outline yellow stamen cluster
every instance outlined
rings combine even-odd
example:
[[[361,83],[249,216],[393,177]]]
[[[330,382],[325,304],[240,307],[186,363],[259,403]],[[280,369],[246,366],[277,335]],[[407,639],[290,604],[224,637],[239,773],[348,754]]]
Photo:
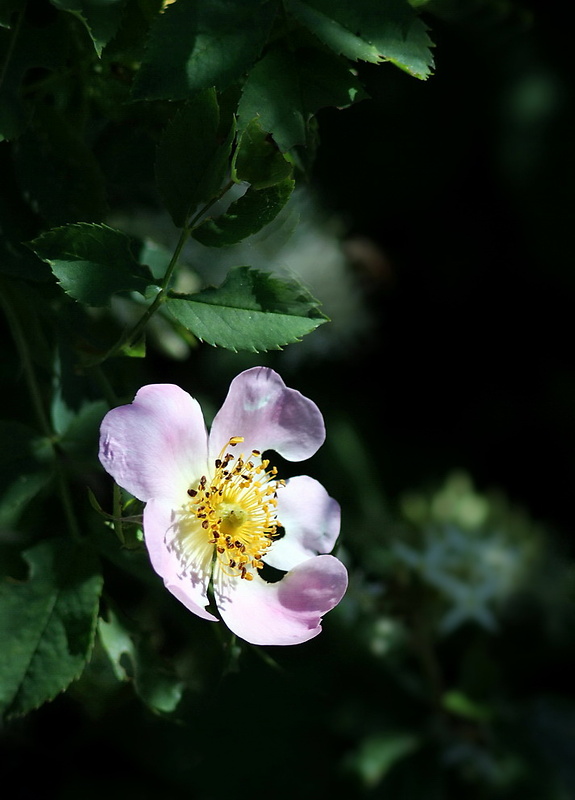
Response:
[[[253,571],[263,568],[262,558],[277,536],[278,521],[276,515],[278,487],[284,485],[284,481],[276,479],[277,471],[275,467],[268,469],[270,461],[261,459],[260,451],[254,450],[247,461],[243,453],[236,457],[226,450],[244,441],[242,437],[232,437],[216,460],[214,473],[210,480],[203,475],[196,487],[188,490],[189,498],[188,513],[197,519],[208,538],[208,543],[213,545],[216,557],[223,572],[229,576],[253,580]]]

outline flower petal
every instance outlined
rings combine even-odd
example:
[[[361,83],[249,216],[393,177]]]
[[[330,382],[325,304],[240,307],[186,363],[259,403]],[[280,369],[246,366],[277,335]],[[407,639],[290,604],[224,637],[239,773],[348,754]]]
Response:
[[[330,497],[324,487],[317,481],[307,476],[298,476],[288,480],[286,486],[279,489],[277,512],[279,522],[285,530],[285,535],[274,543],[265,556],[265,560],[269,565],[282,570],[290,570],[298,564],[320,553],[328,553],[333,549],[340,529],[340,507],[336,500]]]
[[[257,367],[243,372],[232,381],[226,398],[213,423],[210,435],[210,459],[216,459],[231,437],[244,436],[244,443],[237,449],[248,455],[254,449],[262,451],[272,449],[290,461],[298,461],[309,457],[317,451],[325,439],[325,427],[321,413],[315,404],[296,390],[288,388],[278,374],[269,368]]]
[[[206,472],[207,435],[201,409],[196,400],[177,386],[169,384],[153,384],[142,387],[131,404],[118,407],[108,412],[101,425],[99,458],[103,466],[119,485],[141,500],[146,501],[153,497],[176,497],[184,495],[191,482],[198,479]]]
[[[178,515],[169,501],[153,499],[146,504],[144,511],[144,531],[145,541],[153,568],[163,578],[166,588],[192,612],[202,618],[214,621],[218,619],[204,608],[208,605],[207,590],[211,572],[211,559],[212,547],[192,561],[182,558],[181,549],[177,544],[179,537],[179,528]]]
[[[257,576],[251,581],[236,579],[229,583],[224,590],[215,581],[216,600],[224,622],[236,635],[248,642],[259,645],[290,645],[305,642],[321,632],[321,618],[340,601],[347,587],[347,572],[343,564],[332,555],[321,555],[303,562],[286,574],[280,582],[267,583]]]

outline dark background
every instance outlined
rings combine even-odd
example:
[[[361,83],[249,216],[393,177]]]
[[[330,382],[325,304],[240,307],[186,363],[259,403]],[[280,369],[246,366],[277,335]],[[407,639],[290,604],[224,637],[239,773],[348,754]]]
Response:
[[[556,4],[461,4],[451,14],[439,4],[443,17],[427,16],[435,44],[436,72],[426,83],[415,81],[399,71],[367,65],[359,70],[373,99],[344,111],[326,110],[319,115],[321,139],[315,172],[326,201],[346,217],[351,235],[368,236],[382,249],[382,261],[364,277],[366,292],[378,317],[377,337],[362,358],[354,354],[347,374],[363,388],[359,402],[367,428],[375,416],[383,423],[385,484],[391,492],[457,464],[470,470],[481,485],[499,484],[538,515],[562,527],[570,540],[572,508],[575,379],[572,348],[572,311],[575,283],[571,236],[574,214],[573,86],[569,33]]]

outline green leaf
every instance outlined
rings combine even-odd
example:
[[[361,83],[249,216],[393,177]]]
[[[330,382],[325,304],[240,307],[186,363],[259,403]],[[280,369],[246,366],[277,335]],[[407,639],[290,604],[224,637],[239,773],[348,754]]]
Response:
[[[185,225],[191,211],[202,201],[208,200],[215,196],[220,188],[228,167],[234,132],[233,128],[222,137],[220,130],[220,115],[215,89],[208,89],[198,93],[192,101],[177,112],[165,130],[158,148],[156,164],[156,179],[159,191],[163,198],[176,226],[181,227]]]
[[[99,57],[105,45],[113,38],[119,27],[127,0],[50,0],[54,7],[69,12],[78,18],[85,26],[90,36]]]
[[[193,236],[204,245],[215,247],[228,246],[239,242],[260,230],[272,221],[287,202],[295,185],[294,180],[289,179],[268,188],[258,190],[250,187],[242,197],[230,205],[226,213],[214,220],[209,218],[203,224],[193,231]]]
[[[254,189],[260,189],[272,186],[292,176],[293,167],[289,159],[282,153],[266,131],[262,127],[258,119],[251,120],[239,138],[233,162],[234,179],[238,182],[247,181]]]
[[[174,318],[198,338],[214,346],[220,346],[233,351],[243,350],[258,352],[276,349],[298,340],[328,320],[318,309],[318,304],[305,288],[296,281],[281,280],[267,273],[248,267],[236,267],[230,271],[220,288],[209,288],[195,295],[186,296],[173,294],[165,305]]]
[[[6,579],[0,583],[0,640],[2,644],[2,657],[0,661],[0,712],[8,717],[22,715],[52,699],[81,674],[92,651],[102,579],[97,570],[97,562],[90,551],[60,539],[52,539],[41,543],[25,552],[24,556],[30,567],[29,580],[22,582]]]
[[[417,78],[424,79],[429,76],[433,67],[433,59],[430,48],[432,43],[427,34],[427,27],[418,17],[406,0],[386,0],[382,3],[370,0],[302,0],[286,0],[286,9],[322,41],[337,53],[354,60],[362,60],[374,63],[389,61]]]
[[[481,722],[489,720],[492,715],[491,709],[484,704],[476,702],[463,692],[455,689],[444,693],[441,699],[442,706],[451,713],[462,718],[476,722]]]
[[[263,130],[271,134],[282,151],[286,151],[297,145],[306,145],[309,138],[309,122],[318,110],[327,106],[345,107],[366,96],[360,84],[344,60],[330,53],[314,49],[291,51],[278,47],[268,51],[250,73],[245,83],[238,108],[240,130],[245,130],[256,117]]]
[[[104,306],[108,304],[113,294],[124,291],[136,291],[144,295],[147,287],[155,281],[147,268],[137,263],[131,252],[130,239],[122,232],[103,225],[79,223],[50,230],[31,242],[29,246],[39,257],[48,262],[64,291],[78,301],[93,306]]]
[[[108,656],[117,679],[121,681],[133,680],[135,690],[142,700],[154,710],[166,713],[174,711],[179,703],[183,694],[184,684],[159,658],[144,637],[126,627],[115,613],[108,611],[108,621],[99,619],[99,632],[100,640]]]
[[[349,755],[346,760],[347,766],[357,774],[366,788],[373,789],[379,784],[395,764],[413,753],[421,744],[419,738],[411,732],[389,732],[369,736],[361,741],[356,752]]]
[[[0,421],[0,529],[11,528],[17,524],[21,514],[27,505],[49,481],[52,474],[50,462],[53,455],[53,450],[49,443],[34,430],[16,421]]]
[[[211,0],[207,3],[200,0],[182,0],[168,6],[157,18],[152,28],[145,58],[136,79],[133,91],[134,99],[184,99],[201,89],[213,86],[221,91],[238,80],[257,58],[266,42],[274,18],[277,3],[273,0]]]

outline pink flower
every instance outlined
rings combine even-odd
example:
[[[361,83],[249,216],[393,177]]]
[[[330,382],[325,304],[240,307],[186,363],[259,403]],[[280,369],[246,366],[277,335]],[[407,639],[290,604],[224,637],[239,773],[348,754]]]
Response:
[[[316,405],[297,391],[286,387],[280,376],[270,369],[260,367],[247,370],[232,380],[226,400],[216,416],[208,436],[199,403],[179,387],[167,383],[142,386],[132,403],[109,411],[101,424],[100,461],[117,483],[145,504],[143,523],[145,541],[153,567],[169,589],[190,611],[207,620],[218,620],[207,608],[209,585],[223,621],[236,635],[253,644],[293,645],[311,639],[321,631],[321,617],[340,601],[347,587],[347,571],[341,562],[329,553],[339,533],[340,506],[316,480],[302,475],[282,482],[262,454],[271,449],[293,462],[313,456],[325,439],[324,419]],[[286,572],[279,581],[266,582],[264,564]]]

